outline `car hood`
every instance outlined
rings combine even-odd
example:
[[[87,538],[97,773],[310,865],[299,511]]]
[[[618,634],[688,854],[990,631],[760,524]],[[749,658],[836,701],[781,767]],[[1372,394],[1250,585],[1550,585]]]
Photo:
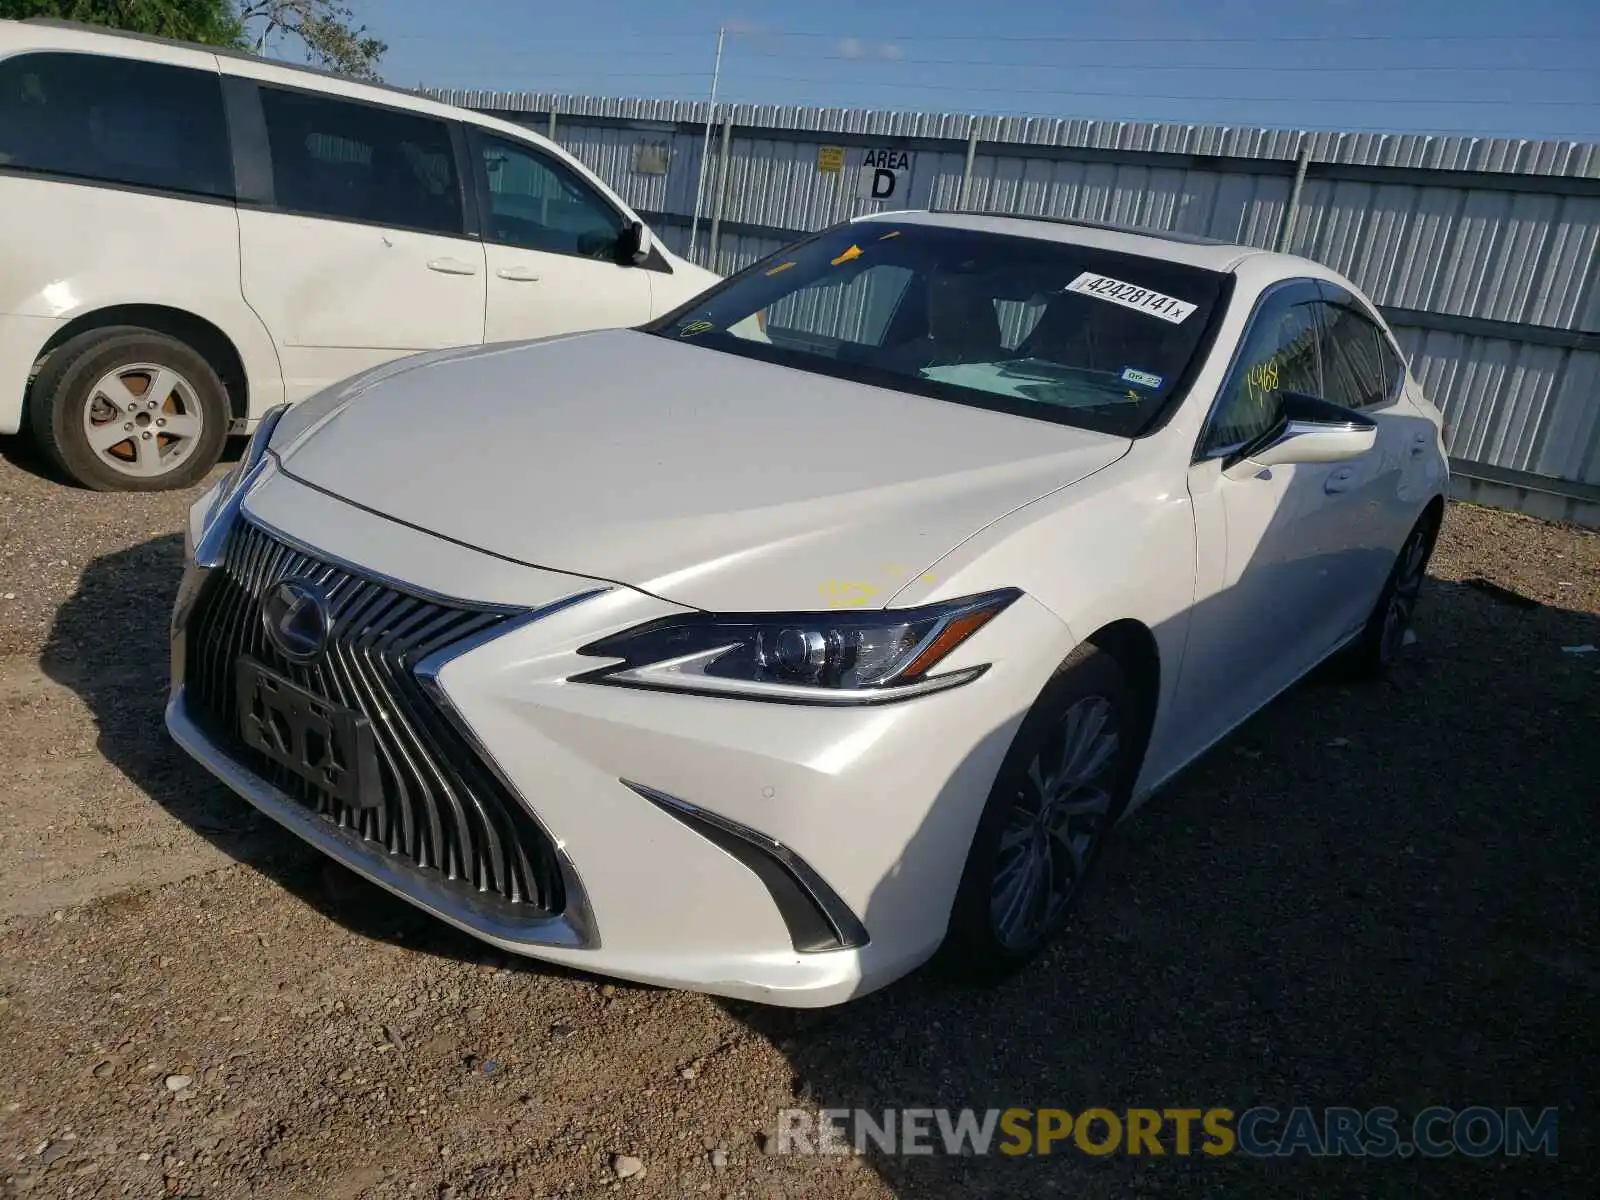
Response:
[[[1125,453],[1129,440],[827,377],[633,331],[615,330],[420,357],[308,402],[274,448],[293,477],[386,516],[522,563],[624,583],[684,605],[726,611],[882,605],[965,538],[1016,508],[1104,467]]]

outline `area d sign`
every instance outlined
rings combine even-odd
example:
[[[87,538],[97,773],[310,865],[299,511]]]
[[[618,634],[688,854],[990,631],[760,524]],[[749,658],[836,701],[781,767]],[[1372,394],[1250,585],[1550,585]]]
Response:
[[[877,148],[864,151],[858,178],[857,193],[858,198],[884,201],[905,195],[911,170],[912,156],[908,151],[886,148]]]

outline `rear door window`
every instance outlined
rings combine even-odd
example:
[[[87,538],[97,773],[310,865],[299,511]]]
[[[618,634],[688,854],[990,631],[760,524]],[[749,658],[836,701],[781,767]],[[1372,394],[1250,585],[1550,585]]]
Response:
[[[446,234],[463,233],[461,191],[448,124],[444,121],[388,108],[265,86],[260,89],[272,165],[276,206],[289,212]]]
[[[213,71],[97,55],[65,53],[22,54],[0,61],[0,167],[202,196],[231,198],[235,192],[219,74]]]

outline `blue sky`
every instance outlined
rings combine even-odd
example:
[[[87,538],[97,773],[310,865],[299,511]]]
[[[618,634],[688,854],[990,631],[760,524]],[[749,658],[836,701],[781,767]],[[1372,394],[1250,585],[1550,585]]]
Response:
[[[1140,0],[1021,2],[1017,0],[890,0],[868,6],[835,0],[778,3],[695,0],[543,4],[517,0],[352,0],[357,14],[391,45],[382,72],[394,84],[703,99],[708,88],[717,28],[729,27],[720,95],[738,101],[1305,127],[1455,132],[1600,140],[1600,0]]]

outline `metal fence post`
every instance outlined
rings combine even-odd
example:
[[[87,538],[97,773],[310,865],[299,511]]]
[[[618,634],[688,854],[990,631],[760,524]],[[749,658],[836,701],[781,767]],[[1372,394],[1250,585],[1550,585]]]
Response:
[[[547,135],[550,141],[554,142],[556,138],[557,120],[557,115],[553,108],[549,115]]]
[[[713,212],[708,247],[708,260],[706,265],[714,270],[719,246],[720,230],[728,183],[731,137],[734,124],[734,114],[731,107],[724,122],[721,138],[717,188],[713,206]]]
[[[969,122],[969,132],[963,173],[956,208],[963,211],[967,209],[978,141],[978,117],[970,117]]]
[[[1292,238],[1296,215],[1303,189],[1309,162],[1310,148],[1310,135],[1303,132],[1300,137],[1296,160],[1296,167],[1290,194],[1280,225],[1274,249],[1279,252],[1286,252]]]

